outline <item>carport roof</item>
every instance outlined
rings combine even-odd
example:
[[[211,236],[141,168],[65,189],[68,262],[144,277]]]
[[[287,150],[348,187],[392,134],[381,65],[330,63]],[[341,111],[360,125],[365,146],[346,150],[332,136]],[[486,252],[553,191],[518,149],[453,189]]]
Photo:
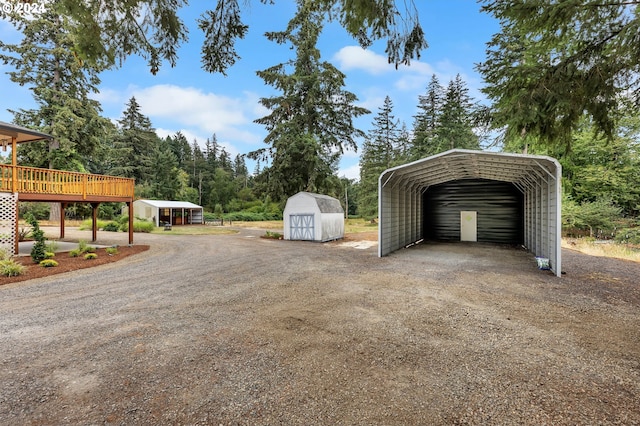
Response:
[[[535,176],[546,181],[553,179],[560,164],[552,157],[533,155],[490,152],[458,149],[448,151],[403,165],[385,170],[380,177],[381,186],[395,185],[427,187],[454,180],[469,179],[485,179],[511,182],[521,189],[533,186]]]

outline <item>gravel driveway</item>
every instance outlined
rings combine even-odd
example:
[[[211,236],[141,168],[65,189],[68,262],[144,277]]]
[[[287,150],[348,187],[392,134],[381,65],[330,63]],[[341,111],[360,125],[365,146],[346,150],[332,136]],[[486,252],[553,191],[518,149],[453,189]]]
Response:
[[[151,245],[151,250],[116,263],[44,279],[0,286],[0,425],[116,424],[306,425],[311,424],[517,424],[521,425],[640,424],[640,264],[597,258],[565,250],[563,278],[538,270],[531,255],[517,249],[477,244],[425,244],[379,259],[376,246],[361,250],[336,242],[324,244],[260,239],[264,231],[242,230],[239,234],[218,236],[136,235],[136,243]]]

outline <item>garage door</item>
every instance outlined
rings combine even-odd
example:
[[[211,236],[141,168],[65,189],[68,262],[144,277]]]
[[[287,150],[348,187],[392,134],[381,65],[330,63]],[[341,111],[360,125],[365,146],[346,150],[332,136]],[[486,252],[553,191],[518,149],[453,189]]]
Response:
[[[290,217],[290,240],[305,240],[314,241],[314,214],[291,214]]]
[[[498,181],[475,179],[452,181],[430,187],[424,195],[424,225],[426,239],[437,240],[460,241],[461,237],[461,211],[477,211],[477,241],[510,244],[522,244],[524,239],[523,210],[524,206],[522,193],[510,183]]]

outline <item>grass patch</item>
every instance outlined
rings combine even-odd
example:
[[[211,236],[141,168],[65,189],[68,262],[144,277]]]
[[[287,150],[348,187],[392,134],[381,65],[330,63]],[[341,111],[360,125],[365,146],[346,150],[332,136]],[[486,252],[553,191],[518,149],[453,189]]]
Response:
[[[375,232],[377,232],[378,228],[378,223],[376,219],[372,224],[372,221],[361,218],[350,218],[345,221],[345,233]]]
[[[118,251],[117,247],[107,247],[106,249],[105,247],[105,252],[109,255],[114,255],[118,253]]]
[[[562,247],[576,250],[588,255],[594,256],[614,258],[640,262],[640,249],[624,244],[620,244],[608,241],[604,243],[584,238],[580,238],[576,239],[562,239]]]
[[[14,259],[4,259],[0,261],[0,275],[8,277],[16,276],[20,275],[24,272],[25,268],[22,264],[17,263]]]

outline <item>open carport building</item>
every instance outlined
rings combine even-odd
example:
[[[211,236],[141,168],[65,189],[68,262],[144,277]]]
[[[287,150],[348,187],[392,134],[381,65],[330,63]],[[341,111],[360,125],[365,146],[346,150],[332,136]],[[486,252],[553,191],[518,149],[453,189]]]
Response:
[[[545,156],[488,152],[456,149],[383,171],[379,179],[379,257],[426,239],[489,242],[505,244],[521,244],[536,256],[549,259],[551,269],[557,276],[561,275],[561,166],[555,159]]]

